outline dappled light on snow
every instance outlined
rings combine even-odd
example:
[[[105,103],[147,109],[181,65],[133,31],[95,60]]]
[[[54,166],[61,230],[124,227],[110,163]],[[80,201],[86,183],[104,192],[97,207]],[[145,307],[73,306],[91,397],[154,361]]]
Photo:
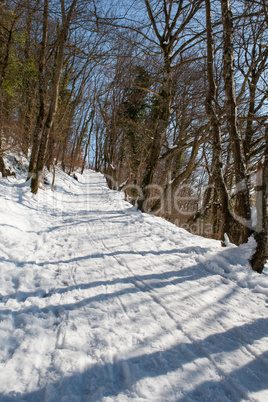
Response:
[[[0,179],[1,194],[0,203],[0,267],[1,271],[0,308],[0,401],[7,401],[178,401],[268,401],[268,319],[267,312],[268,278],[266,273],[259,275],[251,270],[247,261],[256,245],[253,239],[239,247],[230,244],[225,248],[221,248],[220,242],[195,236],[159,218],[142,213],[124,200],[123,193],[109,190],[102,174],[86,170],[83,176],[78,175],[78,181],[58,171],[54,193],[47,187],[34,196],[29,190],[29,184],[24,185],[21,178]]]

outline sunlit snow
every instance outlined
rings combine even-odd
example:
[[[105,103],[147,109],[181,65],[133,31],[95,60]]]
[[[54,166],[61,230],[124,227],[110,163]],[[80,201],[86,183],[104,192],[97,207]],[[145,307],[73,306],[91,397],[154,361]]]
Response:
[[[99,173],[87,170],[78,181],[58,171],[54,193],[48,186],[34,197],[23,177],[0,179],[0,346],[0,401],[44,401],[48,402],[99,401],[268,401],[268,316],[267,312],[268,276],[252,272],[247,261],[255,245],[253,238],[245,246],[221,248],[220,242],[195,236],[159,218],[141,213],[125,201],[122,193],[108,190],[104,177]]]

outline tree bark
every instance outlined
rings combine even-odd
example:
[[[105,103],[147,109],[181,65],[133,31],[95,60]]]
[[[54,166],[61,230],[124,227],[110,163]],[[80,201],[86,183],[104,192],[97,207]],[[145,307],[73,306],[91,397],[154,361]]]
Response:
[[[1,133],[0,136],[0,172],[2,175],[2,177],[7,177],[7,172],[5,166],[4,160],[3,157],[2,144]]]
[[[149,210],[150,212],[158,214],[165,210],[165,207],[167,207],[171,210],[175,207],[176,209],[176,199],[175,195],[178,188],[180,184],[190,176],[194,168],[195,162],[200,146],[204,140],[204,135],[199,138],[196,134],[196,137],[192,149],[191,155],[189,161],[185,170],[172,180],[168,182],[161,196],[154,204]]]
[[[206,112],[209,119],[212,133],[213,141],[212,175],[215,188],[221,204],[221,224],[219,236],[220,240],[224,240],[224,232],[230,237],[232,225],[234,220],[230,212],[230,205],[229,198],[222,170],[222,151],[221,138],[220,123],[216,112],[215,101],[217,89],[214,77],[214,47],[211,12],[211,4],[210,0],[206,0],[206,16],[207,38],[207,68],[208,90],[205,105]]]
[[[268,257],[268,124],[266,124],[265,131],[265,156],[263,169],[262,176],[262,187],[257,189],[259,194],[262,198],[261,206],[262,222],[262,227],[260,232],[257,231],[255,234],[255,239],[257,243],[256,251],[251,258],[250,262],[252,269],[259,273],[262,273],[265,264]]]
[[[74,10],[78,0],[73,0],[68,13],[67,18],[65,14],[64,4],[64,0],[61,0],[62,10],[62,21],[63,25],[60,31],[58,47],[58,53],[57,58],[55,61],[55,69],[53,77],[52,86],[51,90],[52,92],[50,105],[47,117],[42,132],[38,155],[36,166],[34,172],[31,183],[31,191],[35,194],[37,193],[42,177],[43,169],[44,169],[46,153],[50,134],[52,126],[54,122],[58,104],[59,90],[60,78],[61,78],[64,59],[64,54],[65,46],[67,41],[69,29]]]
[[[161,91],[159,95],[158,101],[152,111],[154,127],[153,140],[146,163],[145,173],[143,177],[141,188],[142,191],[137,203],[140,210],[144,212],[150,208],[149,203],[151,186],[157,168],[163,145],[171,114],[171,107],[173,99],[173,86],[172,82],[173,78],[172,63],[175,54],[174,49],[179,36],[198,10],[202,2],[201,0],[191,2],[186,6],[182,0],[178,1],[175,9],[172,10],[172,6],[174,6],[175,2],[169,2],[163,1],[163,19],[162,31],[159,23],[159,18],[152,8],[149,0],[144,0],[146,5],[147,13],[153,28],[162,55],[163,69],[163,78]],[[166,190],[169,191],[169,185]]]
[[[150,197],[150,185],[152,184],[155,172],[156,171],[167,129],[171,113],[172,95],[172,78],[171,57],[170,50],[167,48],[164,53],[163,82],[162,90],[160,94],[160,98],[157,105],[152,112],[156,116],[154,136],[149,156],[146,162],[146,168],[142,183],[142,196],[138,200],[138,208],[144,212],[146,212],[148,205],[148,201]]]
[[[93,130],[94,124],[95,108],[94,108],[90,116],[89,121],[91,121],[91,124],[86,145],[84,153],[84,156],[82,165],[81,170],[81,174],[83,174],[85,167],[86,163],[86,159],[88,155],[88,149],[90,144],[92,132]]]
[[[16,19],[14,19],[11,24],[11,26],[9,30],[7,28],[8,34],[8,36],[3,63],[0,76],[0,172],[2,173],[2,177],[7,177],[8,175],[7,168],[6,170],[5,165],[3,157],[2,138],[3,128],[3,121],[2,117],[3,113],[2,88],[6,74],[7,69],[10,55],[11,45],[13,33],[13,31],[15,24]]]
[[[251,233],[251,215],[249,197],[248,181],[242,144],[242,140],[238,132],[237,125],[237,110],[235,92],[234,69],[233,29],[233,18],[229,0],[221,0],[222,19],[223,27],[223,74],[226,99],[226,109],[228,128],[231,143],[234,162],[234,167],[237,193],[236,198],[236,204],[235,208],[236,218],[239,223],[239,229],[234,239],[236,244],[245,243]]]
[[[251,74],[250,81],[248,78],[249,90],[249,104],[247,116],[247,122],[245,135],[244,146],[244,152],[246,161],[246,165],[249,161],[250,157],[250,153],[252,145],[252,140],[254,133],[254,127],[253,123],[255,118],[256,108],[256,101],[257,85],[262,74],[265,70],[268,56],[268,47],[262,52],[262,47],[255,43],[252,52],[253,54],[252,59]],[[259,53],[257,58],[257,46],[259,49]]]
[[[33,134],[33,142],[31,154],[28,171],[27,181],[32,177],[36,164],[39,146],[39,138],[45,116],[45,64],[47,44],[48,26],[48,6],[49,0],[44,0],[43,22],[42,39],[40,46],[39,71],[38,70],[39,92],[39,110],[38,115]]]
[[[27,75],[24,79],[25,95],[25,106],[21,107],[23,114],[23,128],[24,130],[22,142],[23,151],[24,155],[28,158],[28,154],[31,143],[31,134],[30,136],[31,128],[31,119],[33,103],[34,89],[35,89],[32,84],[32,78]],[[30,0],[27,0],[26,3],[27,12],[25,32],[25,39],[24,52],[25,62],[29,63],[31,59],[31,41],[32,19],[32,13],[30,9]]]

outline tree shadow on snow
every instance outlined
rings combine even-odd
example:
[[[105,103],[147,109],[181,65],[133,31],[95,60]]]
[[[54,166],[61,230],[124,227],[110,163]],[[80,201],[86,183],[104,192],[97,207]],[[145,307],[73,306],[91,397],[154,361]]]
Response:
[[[24,394],[11,393],[0,397],[1,402],[14,401],[27,401],[31,402],[42,401],[58,402],[60,400],[99,402],[106,397],[114,398],[121,394],[134,398],[139,396],[139,387],[147,392],[147,400],[180,401],[235,401],[250,400],[249,394],[259,392],[268,389],[268,351],[259,356],[252,354],[250,360],[247,364],[242,365],[237,361],[235,367],[228,363],[228,354],[243,348],[247,348],[250,355],[250,344],[267,336],[268,319],[258,319],[251,323],[232,328],[224,332],[211,335],[204,339],[187,343],[181,343],[166,350],[140,355],[137,349],[135,357],[114,359],[114,362],[103,362],[96,364],[82,372],[64,377],[59,381],[49,383],[40,390]],[[177,371],[175,382],[173,376],[173,386],[165,386],[159,400],[155,394],[150,399],[149,390],[153,385],[149,380],[165,375],[171,374]],[[219,356],[225,353],[222,357],[227,365],[229,372],[224,372],[216,361]],[[199,364],[201,359],[205,360],[203,366]],[[144,379],[146,384],[136,384]],[[206,373],[206,368],[210,368],[210,373]],[[206,380],[209,376],[212,380]],[[145,399],[141,395],[141,401]],[[187,384],[187,379],[191,382]]]
[[[51,265],[68,264],[82,261],[87,260],[96,259],[106,257],[119,257],[123,255],[128,255],[126,256],[132,255],[135,257],[143,257],[147,255],[153,255],[157,256],[166,255],[187,254],[194,251],[196,247],[185,247],[179,249],[175,248],[175,249],[156,251],[152,250],[126,251],[122,250],[102,253],[103,252],[88,254],[90,255],[85,255],[64,260],[63,259],[59,260],[51,261],[50,260],[42,262],[30,261],[21,261],[19,265],[29,265],[27,264],[43,267],[46,265]],[[202,254],[211,250],[205,248],[197,247],[198,252],[197,254]],[[12,263],[17,262],[12,260],[1,258],[2,261],[10,262]],[[198,266],[200,267],[203,263],[199,263]],[[205,273],[208,274],[208,272]]]
[[[101,286],[107,287],[119,284],[131,285],[130,287],[121,289],[116,292],[98,294],[88,298],[85,298],[81,301],[71,304],[64,304],[60,306],[67,310],[73,310],[83,304],[88,304],[102,300],[108,301],[109,299],[118,297],[126,294],[142,292],[150,292],[152,288],[157,289],[172,285],[177,285],[187,281],[195,280],[212,274],[202,270],[197,270],[199,263],[198,265],[156,274],[157,273],[117,278],[110,280],[103,280],[86,283],[82,283],[73,285],[66,285],[65,287],[52,289],[47,293],[41,289],[27,292],[22,291],[18,291],[12,294],[4,296],[0,296],[6,302],[10,299],[16,299],[20,302],[24,302],[27,298],[34,297],[50,297],[55,294],[62,294],[74,291],[75,290],[82,290],[95,289]],[[35,307],[35,314],[57,309],[58,305],[51,305],[41,308]],[[1,314],[11,314],[18,315],[22,313],[26,313],[31,311],[31,307],[18,311],[13,312],[12,310],[1,310]],[[6,262],[11,262],[11,261],[4,259],[2,260]],[[110,253],[114,255],[115,253]]]

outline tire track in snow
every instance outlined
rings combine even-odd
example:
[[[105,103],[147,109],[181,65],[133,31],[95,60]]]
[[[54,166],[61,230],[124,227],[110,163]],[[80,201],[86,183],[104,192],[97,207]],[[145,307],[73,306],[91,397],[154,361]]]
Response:
[[[133,285],[141,291],[149,295],[153,301],[159,305],[173,321],[178,329],[187,337],[190,343],[195,343],[196,340],[191,337],[189,333],[184,330],[180,322],[175,318],[176,313],[171,311],[163,304],[156,293],[155,289],[140,278],[139,276],[135,275],[131,268],[124,262],[123,264],[119,258],[114,255],[112,257],[123,267],[128,269],[132,276],[132,277],[137,279],[132,281]],[[247,394],[243,387],[239,383],[233,379],[219,366],[215,360],[211,355],[206,348],[199,346],[199,349],[202,355],[204,355],[211,363],[223,379],[227,380],[228,386],[225,382],[224,388],[225,387],[226,392],[232,395],[238,400],[246,398],[247,400]],[[140,224],[145,224],[148,228],[148,233],[150,233],[151,225],[143,218],[138,219]],[[198,255],[195,255],[194,261],[199,265],[204,265],[199,262]],[[154,235],[164,238],[163,236],[159,236],[158,230],[153,230]],[[103,246],[107,248],[109,255],[113,255],[112,254],[106,244],[103,243]],[[122,240],[118,237],[118,248],[122,244]],[[168,240],[177,248],[177,244],[173,240]],[[164,272],[162,272],[163,278],[167,278]],[[133,222],[135,222],[135,215],[133,218]],[[109,211],[107,211],[107,215],[109,216]],[[236,390],[236,394],[234,394],[234,390]],[[203,267],[207,270],[205,266]],[[138,253],[142,256],[138,251]]]
[[[124,377],[125,385],[127,389],[131,389],[132,385],[131,376],[132,378],[131,369],[131,365],[127,362],[128,356],[125,354],[121,355],[120,361],[116,356],[110,359],[114,366],[120,365]],[[125,317],[127,318],[130,323],[133,321],[120,295],[116,295],[115,299]],[[167,375],[164,380],[169,390],[172,390],[173,395],[173,399],[170,399],[175,401],[175,390],[173,389],[173,385]],[[163,332],[168,333],[173,336],[175,342],[176,338],[173,335],[172,331],[165,325],[161,324],[161,328]],[[114,256],[112,257],[116,262],[117,267],[119,265],[125,269],[126,268],[119,260],[119,259]],[[108,249],[104,242],[99,237],[98,242],[102,243],[104,249],[108,251]],[[116,380],[114,372],[110,372],[110,377],[113,382]],[[137,289],[141,290],[134,281],[130,281]],[[161,366],[161,361],[156,362],[156,366]],[[108,282],[108,278],[105,271],[105,276],[106,282]],[[159,322],[155,316],[155,320]],[[109,294],[108,290],[106,294]],[[134,375],[135,377],[135,372]]]
[[[111,206],[114,199],[113,194],[105,190],[108,195],[106,205],[102,203],[103,191],[98,192],[98,196],[91,205],[92,211],[86,214],[84,203],[87,198],[87,186],[80,186],[79,192],[80,198],[76,198],[77,204],[70,198],[66,204],[64,219],[64,224],[69,225],[68,232],[64,226],[53,229],[53,217],[48,221],[47,235],[41,235],[36,256],[41,262],[35,269],[46,270],[44,277],[46,285],[51,277],[53,288],[39,304],[42,314],[37,310],[37,320],[48,311],[48,325],[54,320],[49,314],[53,313],[56,319],[48,330],[49,336],[53,331],[54,351],[51,355],[51,364],[40,368],[40,360],[35,368],[40,370],[39,383],[43,386],[47,375],[49,381],[48,390],[45,394],[48,400],[55,393],[56,397],[67,399],[67,394],[61,393],[60,382],[69,377],[77,385],[76,355],[71,355],[72,350],[79,352],[75,342],[88,324],[90,334],[86,334],[87,353],[91,353],[95,360],[92,364],[93,370],[84,367],[87,382],[96,374],[99,397],[102,401],[102,389],[109,391],[110,385],[112,398],[122,393],[118,398],[141,400],[153,400],[137,392],[136,381],[141,381],[146,392],[155,391],[159,401],[198,400],[205,397],[204,388],[200,390],[198,381],[193,383],[199,392],[196,398],[191,399],[193,387],[188,397],[185,376],[198,371],[201,376],[200,384],[211,379],[212,385],[219,382],[220,395],[216,393],[216,398],[221,396],[225,392],[232,401],[248,400],[248,396],[239,382],[224,370],[226,366],[215,360],[215,356],[207,343],[199,343],[185,323],[185,315],[176,313],[176,306],[181,307],[182,298],[176,298],[177,282],[172,280],[178,260],[183,257],[188,265],[202,265],[198,258],[198,251],[194,252],[194,244],[190,244],[188,253],[176,253],[176,236],[168,235],[173,231],[168,227],[167,238],[161,235],[161,224],[154,227],[151,218],[135,212],[121,210],[116,206]],[[183,294],[190,305],[194,301],[195,307],[189,311],[193,314],[198,312],[197,292],[193,298],[187,283]],[[93,232],[82,234],[83,226],[89,225],[86,219],[98,222]],[[138,324],[146,325],[147,317],[152,330],[152,337],[148,328],[143,332],[139,332]],[[226,327],[219,320],[216,326],[211,325],[211,336],[218,330],[217,325],[226,330],[231,329]],[[147,234],[144,238],[145,246],[138,238],[138,234],[142,227]],[[44,343],[44,348],[40,353],[48,357],[50,346]],[[71,328],[78,317],[78,324],[86,325],[80,330]],[[64,358],[73,364],[72,370],[62,364]],[[100,317],[92,326],[93,320],[89,319],[91,312]],[[184,382],[181,388],[176,381],[179,372]],[[179,360],[181,354],[183,364],[172,364],[173,358]],[[144,312],[144,319],[135,321],[135,314],[139,315]],[[141,348],[136,342],[135,329],[141,340]],[[148,265],[148,270],[138,266],[142,260]],[[132,338],[127,338],[128,325],[133,334]],[[82,399],[87,396],[80,394],[69,398]],[[127,236],[127,223],[134,234]],[[169,285],[166,293],[162,290],[165,282]],[[149,269],[155,267],[151,281]],[[47,262],[43,247],[43,243],[49,257]],[[198,275],[192,281],[198,285],[199,281]],[[211,367],[216,374],[210,378]],[[116,385],[116,381],[120,381],[123,376],[122,385]],[[104,380],[109,377],[111,382],[107,385]],[[171,398],[161,397],[161,392]],[[201,373],[208,365],[208,372]],[[169,274],[168,269],[171,265],[173,270]],[[169,303],[170,295],[175,301]],[[184,360],[189,366],[183,368]],[[198,320],[198,327],[202,324],[202,320]],[[34,311],[31,306],[26,312]],[[170,370],[161,367],[166,367],[171,364]],[[136,236],[135,244],[130,244]],[[162,262],[167,270],[163,271]],[[170,335],[167,343],[166,334]],[[90,260],[91,253],[95,259]],[[192,280],[186,276],[185,281]],[[115,236],[121,231],[121,236]],[[127,341],[128,345],[121,345]]]
[[[152,300],[153,304],[157,304],[163,312],[171,319],[175,326],[187,339],[190,344],[195,344],[196,340],[192,337],[190,333],[183,328],[181,321],[175,311],[170,310],[162,301],[159,296],[160,294],[156,289],[134,273],[130,266],[126,262],[122,262],[116,255],[112,255],[112,251],[107,244],[102,241],[103,259],[105,254],[109,254],[109,258],[113,258],[122,268],[127,269],[133,278],[130,282],[140,291],[148,296]],[[225,391],[227,395],[232,395],[232,400],[237,401],[242,399],[247,400],[248,396],[244,389],[235,379],[231,378],[217,362],[204,346],[198,345],[199,351],[193,360],[195,360],[202,356],[206,358],[214,368],[215,372],[223,379],[221,386]],[[111,371],[111,367],[116,367],[121,363],[112,353],[102,362],[104,366],[106,362],[111,363],[109,376],[113,383],[116,379],[116,373]],[[77,267],[73,267],[72,272],[72,282],[77,288],[76,293],[86,313],[88,308],[84,301],[76,279]],[[102,233],[108,221],[113,222],[114,215],[108,210],[103,217],[99,217],[98,222],[98,226]],[[115,298],[117,304],[122,312],[128,320],[132,319],[127,310],[122,298],[119,293]],[[143,233],[147,231],[149,235],[152,230],[152,225],[142,214],[138,220],[139,225],[143,226]],[[117,236],[117,245],[119,249],[122,244],[124,249],[128,249],[137,253],[143,258],[145,257],[139,251],[132,249],[130,241],[128,245],[122,237]],[[161,242],[166,238],[160,234],[158,224],[153,229],[153,235],[160,240],[156,244],[156,249],[161,255]],[[126,381],[126,388],[132,382],[128,379],[131,375],[127,362],[122,360],[122,368]],[[136,224],[136,213],[129,217],[128,213],[122,213],[122,217],[130,220],[130,224]],[[204,267],[207,272],[211,271],[203,264],[199,260],[198,254],[194,254],[193,262]],[[160,323],[163,332],[168,332],[173,335],[168,325],[164,325],[164,318]],[[95,236],[93,244],[93,249],[95,244],[97,250],[100,246],[101,237]],[[107,331],[112,323],[108,313],[105,322]],[[151,314],[157,321],[157,314],[158,308],[154,310],[151,306]],[[172,236],[169,240],[171,247],[174,245],[174,249],[178,247]],[[169,389],[173,389],[168,376],[166,376],[167,386]],[[180,349],[182,353],[187,354],[192,353],[185,346],[184,350]],[[109,283],[106,268],[103,273],[106,282]],[[161,276],[165,279],[169,279],[165,272],[161,272]],[[106,284],[105,293],[109,296],[109,290]],[[196,301],[188,291],[189,299]],[[154,254],[151,259],[152,263],[156,260]],[[174,335],[174,342],[178,338]],[[225,329],[219,321],[218,324]],[[112,350],[112,345],[111,343],[109,349]],[[162,362],[156,362],[159,366]],[[199,363],[195,362],[197,368]],[[190,245],[193,249],[195,245]],[[74,240],[74,235],[71,239]]]
[[[207,358],[210,363],[214,366],[215,370],[220,376],[225,381],[220,384],[225,390],[226,394],[232,395],[233,401],[241,401],[241,398],[247,400],[248,396],[247,393],[242,386],[220,367],[215,360],[211,355],[206,348],[199,346],[201,345],[196,346],[196,342],[194,338],[187,332],[183,328],[180,322],[175,317],[176,313],[167,308],[161,301],[158,296],[155,289],[134,273],[127,263],[122,263],[117,256],[113,255],[112,258],[114,258],[121,266],[129,271],[134,279],[130,279],[134,286],[144,293],[150,297],[152,301],[162,308],[168,316],[174,323],[177,329],[184,334],[184,335],[188,340],[190,344],[195,344],[195,347],[198,347],[201,353],[196,355],[196,359],[200,357],[200,354]],[[251,402],[257,402],[257,400],[251,397]],[[107,248],[104,243],[103,242],[103,246]],[[167,330],[167,327],[164,328]],[[236,390],[236,393],[233,391]]]
[[[267,364],[268,363],[267,359],[253,350],[254,346],[250,346],[250,339],[246,337],[243,331],[237,327],[236,330],[238,335],[237,337],[239,345],[253,358],[258,360],[263,363]],[[194,262],[210,273],[212,270],[208,268],[206,263],[200,261],[200,255],[199,253],[194,256]],[[154,293],[158,291],[155,288],[149,285],[139,277],[135,276],[137,280],[143,284],[144,290],[156,294]],[[140,218],[139,223],[147,225],[148,227],[148,233],[152,232],[149,228],[151,228],[151,224],[145,219]],[[154,238],[160,238],[165,241],[165,237],[161,235],[160,236],[157,229],[155,234],[155,228],[153,228],[153,233]],[[218,321],[218,323],[224,332],[230,330],[222,322]],[[199,305],[195,298],[189,291],[187,296],[192,300],[198,305]],[[169,279],[168,275],[162,270],[161,274],[164,279]],[[177,245],[173,239],[169,239],[169,242],[173,244],[177,249]],[[166,306],[158,299],[157,303],[160,303],[163,308],[167,310]],[[160,255],[161,254],[161,250],[158,243],[155,244]],[[168,313],[177,315],[175,311],[168,309]],[[223,257],[221,257],[224,267],[227,263]],[[218,300],[218,304],[219,303],[225,307],[225,302]],[[126,264],[127,267],[133,276],[134,274],[130,267]],[[136,253],[140,253],[137,249],[131,248]],[[225,279],[221,278],[221,279],[224,284]],[[184,329],[183,331],[186,335],[187,334]],[[194,339],[191,339],[191,342],[194,342]],[[244,392],[242,388],[242,393],[244,396]],[[180,323],[180,327],[182,330],[182,326]],[[215,365],[219,365],[214,361]],[[118,237],[119,241],[121,239]],[[231,283],[233,281],[228,281]],[[243,342],[243,337],[245,339]],[[209,355],[207,351],[205,352]],[[234,284],[237,285],[237,283]]]

